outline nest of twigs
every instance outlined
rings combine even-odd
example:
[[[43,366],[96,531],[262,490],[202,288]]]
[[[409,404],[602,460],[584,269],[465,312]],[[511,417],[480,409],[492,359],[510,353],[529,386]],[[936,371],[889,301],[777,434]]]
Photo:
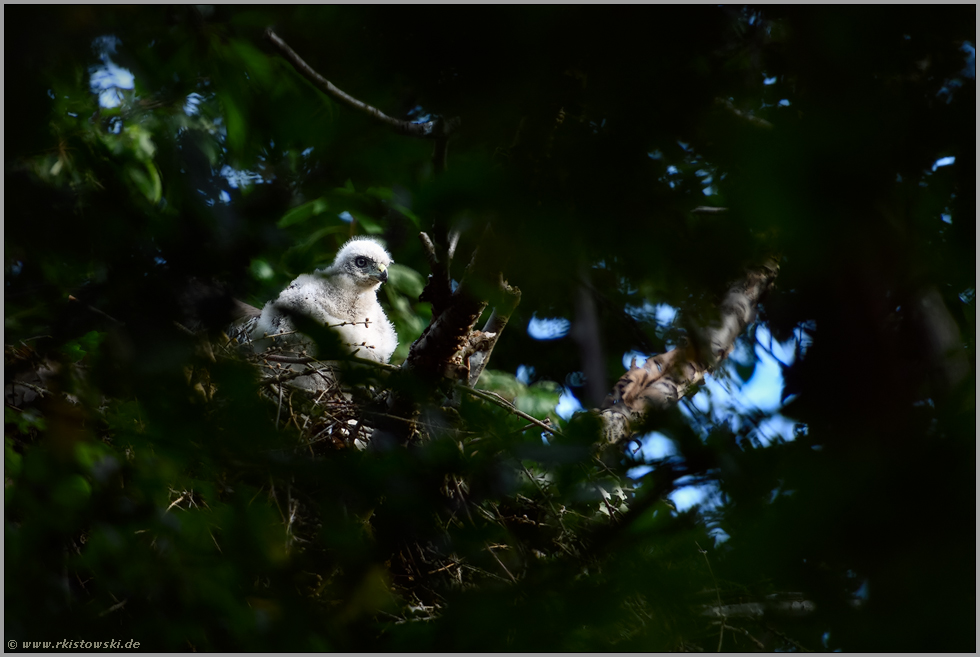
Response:
[[[447,475],[433,486],[442,502],[432,507],[445,531],[444,538],[418,538],[408,535],[391,545],[385,578],[400,604],[376,611],[379,621],[396,623],[419,622],[437,618],[449,592],[484,586],[506,586],[518,583],[535,562],[557,559],[586,560],[580,535],[565,523],[574,516],[579,527],[584,522],[615,523],[615,509],[593,520],[553,502],[547,477],[515,463],[515,477],[526,477],[534,492],[494,498],[481,495],[464,475]],[[221,390],[212,382],[210,368],[224,359],[247,362],[257,371],[258,395],[269,407],[277,428],[294,432],[297,439],[283,449],[314,460],[335,458],[340,451],[370,451],[381,433],[394,424],[404,427],[413,439],[395,448],[412,449],[411,445],[427,440],[431,432],[452,431],[452,420],[435,427],[417,415],[406,419],[387,412],[385,378],[398,368],[365,360],[320,361],[302,350],[273,346],[260,352],[234,339],[212,341],[198,333],[198,359],[183,369],[190,394],[208,406],[221,403]],[[287,478],[269,478],[263,491],[278,513],[284,530],[286,552],[310,552],[311,558],[319,552],[318,535],[322,528],[322,514],[315,499]],[[67,381],[65,367],[42,357],[29,345],[5,348],[5,362],[8,373],[16,373],[5,388],[8,404],[19,411],[49,394],[74,399],[59,390],[58,381]],[[198,492],[173,485],[166,513],[196,509],[209,503]],[[336,603],[322,598],[334,578],[341,575],[328,569],[310,573],[304,588],[310,596],[328,605]],[[450,536],[455,530],[500,538],[481,540],[462,556]],[[459,447],[465,460],[487,445],[478,435],[458,431]],[[524,415],[488,391],[474,391],[479,398]],[[363,521],[368,534],[376,530],[380,521],[370,515]],[[548,424],[533,420],[521,430],[539,431]],[[73,380],[83,368],[71,364]],[[453,418],[452,399],[444,417]],[[102,440],[113,442],[108,432]]]

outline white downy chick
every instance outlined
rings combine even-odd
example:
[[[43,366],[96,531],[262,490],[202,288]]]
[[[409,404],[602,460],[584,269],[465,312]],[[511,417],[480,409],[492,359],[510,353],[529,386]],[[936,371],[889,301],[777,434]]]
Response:
[[[267,303],[250,333],[253,344],[259,346],[267,343],[264,337],[292,333],[295,329],[287,313],[302,314],[337,332],[342,340],[357,356],[387,363],[397,346],[397,333],[377,300],[377,290],[388,278],[387,270],[392,261],[391,256],[380,243],[370,237],[355,237],[348,241],[337,254],[333,264],[329,267],[299,276],[286,287],[275,301]],[[294,335],[284,341],[290,343],[302,342]]]

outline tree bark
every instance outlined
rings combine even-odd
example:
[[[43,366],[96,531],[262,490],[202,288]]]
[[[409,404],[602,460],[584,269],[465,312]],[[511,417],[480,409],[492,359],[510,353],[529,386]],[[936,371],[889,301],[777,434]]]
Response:
[[[625,442],[631,435],[630,429],[649,409],[663,409],[680,400],[694,386],[702,381],[706,373],[712,371],[731,353],[736,337],[755,319],[758,302],[770,287],[778,272],[778,265],[775,259],[771,259],[762,266],[748,270],[744,279],[731,286],[719,307],[720,316],[714,324],[696,331],[692,338],[671,351],[650,358],[639,368],[634,361],[606,399],[600,414],[606,439],[611,443]]]

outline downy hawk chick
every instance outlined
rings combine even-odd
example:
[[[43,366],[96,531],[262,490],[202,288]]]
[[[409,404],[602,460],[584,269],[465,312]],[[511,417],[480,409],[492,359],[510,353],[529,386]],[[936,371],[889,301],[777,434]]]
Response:
[[[357,356],[387,363],[397,346],[397,334],[377,300],[377,290],[387,279],[392,257],[379,242],[367,237],[355,237],[344,244],[330,267],[297,277],[282,291],[277,299],[266,304],[258,318],[246,330],[254,348],[261,351],[272,345],[283,346],[289,345],[289,349],[311,350],[312,345],[309,340],[296,333],[290,314],[304,315],[336,332],[345,346]],[[303,387],[310,387],[309,382],[297,381]]]

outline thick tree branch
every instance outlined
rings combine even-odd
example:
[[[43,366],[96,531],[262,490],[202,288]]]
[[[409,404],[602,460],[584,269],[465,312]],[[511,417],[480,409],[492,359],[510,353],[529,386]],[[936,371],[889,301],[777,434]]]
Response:
[[[932,286],[912,295],[912,327],[916,333],[932,378],[940,395],[946,394],[956,387],[970,372],[970,364],[963,346],[960,331],[937,288]]]
[[[441,313],[434,315],[431,323],[412,347],[403,368],[431,376],[442,375],[453,379],[458,378],[449,371],[455,366],[461,366],[462,362],[455,362],[455,357],[467,346],[467,336],[487,305],[487,301],[473,298],[462,282],[455,292],[451,295]]]
[[[446,120],[440,118],[422,123],[417,123],[396,119],[387,115],[380,110],[345,93],[317,72],[283,41],[271,28],[266,28],[266,37],[281,54],[293,65],[295,69],[331,98],[392,128],[400,134],[436,140],[439,147],[435,159],[438,166],[445,163],[445,139],[458,128],[460,121],[459,117]]]
[[[423,232],[420,237],[433,272],[419,300],[433,302],[433,317],[431,323],[412,347],[404,366],[408,370],[414,370],[427,378],[444,377],[460,381],[472,386],[477,382],[502,331],[520,300],[520,289],[508,284],[501,272],[492,270],[491,256],[485,253],[491,232],[488,227],[481,241],[455,290],[450,291],[449,278],[443,259],[437,253],[438,246]],[[491,301],[494,305],[493,312],[481,331],[474,329],[475,323]],[[480,284],[496,277],[496,291],[486,292]],[[454,248],[456,242],[451,235],[450,253]]]
[[[748,271],[745,278],[731,287],[719,307],[720,316],[717,322],[696,332],[694,339],[668,352],[649,358],[642,367],[637,367],[634,362],[617,383],[612,394],[607,397],[601,415],[607,440],[613,443],[623,442],[630,437],[630,425],[651,409],[662,409],[680,400],[691,388],[702,381],[705,374],[716,368],[731,352],[736,338],[755,318],[757,303],[772,284],[778,271],[778,264],[772,259],[761,267]]]
[[[576,292],[575,303],[575,317],[571,332],[574,339],[578,344],[581,357],[582,370],[585,375],[585,402],[590,405],[601,403],[608,385],[597,310],[589,275],[589,270],[585,267],[580,267],[581,281]]]

